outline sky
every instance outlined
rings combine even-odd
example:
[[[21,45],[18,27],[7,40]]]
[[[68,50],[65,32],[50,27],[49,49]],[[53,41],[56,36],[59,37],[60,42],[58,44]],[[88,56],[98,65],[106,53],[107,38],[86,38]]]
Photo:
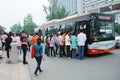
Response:
[[[27,16],[27,14],[31,14],[33,18],[33,21],[38,25],[40,25],[46,22],[45,16],[46,16],[45,12],[43,11],[43,7],[41,6],[45,5],[48,6],[49,4],[47,0],[0,0],[0,25],[4,26],[7,30],[5,31],[10,31],[10,28],[12,25],[20,22],[21,25],[23,25],[23,21],[25,16]]]

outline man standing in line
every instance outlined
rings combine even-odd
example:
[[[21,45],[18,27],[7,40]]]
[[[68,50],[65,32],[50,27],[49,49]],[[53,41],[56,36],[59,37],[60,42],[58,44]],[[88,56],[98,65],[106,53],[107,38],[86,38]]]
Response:
[[[68,31],[65,39],[66,48],[68,60],[69,59],[71,58],[70,48],[71,44],[70,41],[71,43],[70,37],[70,33]]]
[[[11,63],[10,62],[9,58],[10,60],[10,55],[11,45],[10,45],[12,41],[11,35],[10,34],[6,35],[8,36],[5,40],[5,49],[7,53],[7,57],[8,59],[7,63]]]
[[[84,56],[84,52],[86,39],[86,34],[82,32],[84,31],[82,30],[79,31],[81,32],[77,35],[77,39],[78,49],[79,59],[82,60],[83,60]]]
[[[64,50],[63,41],[62,33],[60,33],[60,35],[58,37],[59,44],[60,48],[59,53],[60,57],[63,57]]]
[[[66,48],[65,44],[66,34],[65,31],[62,35],[63,39],[63,50],[62,48],[63,52],[63,55],[66,56]]]
[[[72,54],[72,58],[76,58],[76,54],[77,42],[77,38],[75,34],[75,32],[74,32],[71,37],[71,42]]]

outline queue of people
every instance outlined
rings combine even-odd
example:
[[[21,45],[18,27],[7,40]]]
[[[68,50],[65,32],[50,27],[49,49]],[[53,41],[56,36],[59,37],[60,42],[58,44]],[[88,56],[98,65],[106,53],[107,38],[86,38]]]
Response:
[[[77,58],[81,60],[85,59],[84,58],[84,53],[85,53],[84,51],[85,49],[86,35],[81,29],[78,35],[75,35],[75,33],[72,33],[72,34],[68,32],[66,33],[62,33],[50,35],[46,34],[45,39],[44,37],[45,50],[45,54],[49,57],[54,55],[55,58],[57,58],[57,55],[61,57],[67,57],[69,59],[73,58]],[[78,54],[78,58],[77,56]]]
[[[79,34],[77,35],[75,35],[75,33],[70,34],[69,32],[66,33],[62,33],[50,35],[46,34],[44,38],[44,42],[41,38],[37,33],[32,35],[27,35],[26,32],[22,31],[21,35],[15,34],[17,33],[2,34],[0,37],[1,42],[2,44],[1,49],[4,50],[4,46],[5,46],[6,54],[7,54],[8,62],[9,62],[11,46],[10,44],[12,43],[16,43],[17,41],[18,45],[17,47],[18,49],[18,54],[24,53],[23,54],[23,64],[28,64],[26,57],[27,53],[27,51],[31,51],[31,46],[34,47],[35,51],[35,52],[34,56],[37,63],[36,68],[34,72],[34,75],[38,76],[37,75],[38,71],[41,72],[43,71],[40,66],[41,66],[41,64],[43,57],[43,45],[41,44],[43,41],[45,46],[45,54],[49,57],[55,57],[56,60],[59,55],[60,58],[65,57],[67,57],[69,59],[73,58],[77,58],[76,54],[77,55],[78,53],[78,59],[83,60],[84,58],[84,53],[86,38],[86,34],[81,30]]]

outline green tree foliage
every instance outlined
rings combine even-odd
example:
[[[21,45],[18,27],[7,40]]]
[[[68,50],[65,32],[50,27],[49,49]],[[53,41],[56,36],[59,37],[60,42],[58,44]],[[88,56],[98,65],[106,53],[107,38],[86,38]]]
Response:
[[[33,22],[31,14],[28,14],[24,19],[24,24],[23,29],[26,33],[30,34],[34,32],[34,28],[36,28],[38,26]]]
[[[14,24],[10,29],[11,32],[20,33],[21,33],[22,29],[22,27],[20,23],[16,23],[18,24]]]
[[[119,33],[120,35],[120,24],[116,23],[115,26],[115,32]]]
[[[50,6],[46,7],[48,6],[43,6],[45,13],[47,14],[46,19],[49,21],[53,19],[60,19],[68,16],[69,15],[69,11],[68,13],[65,8],[62,6],[61,8],[58,4],[57,6],[57,0],[48,0],[50,4]]]

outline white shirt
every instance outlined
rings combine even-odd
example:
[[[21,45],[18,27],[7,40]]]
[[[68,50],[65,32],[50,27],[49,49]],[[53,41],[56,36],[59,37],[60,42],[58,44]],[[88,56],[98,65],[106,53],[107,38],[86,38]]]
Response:
[[[68,34],[66,36],[65,42],[66,46],[69,45],[71,45],[70,40],[70,38]]]
[[[12,37],[12,42],[18,43],[18,46],[22,46],[21,45],[20,37],[18,36],[14,37]]]
[[[5,42],[5,39],[8,37],[6,36],[8,35],[4,34],[0,37],[2,38],[2,42]]]
[[[81,34],[80,32],[77,36],[77,42],[78,46],[85,46],[86,36],[86,34],[85,34],[81,32]]]
[[[17,42],[17,37],[13,37],[12,35],[12,42]]]
[[[46,35],[44,38],[44,45],[46,45]]]
[[[19,35],[18,37],[17,35],[16,40],[18,44],[18,46],[21,46],[21,41]]]
[[[60,34],[58,37],[59,45],[63,45],[63,38]]]

